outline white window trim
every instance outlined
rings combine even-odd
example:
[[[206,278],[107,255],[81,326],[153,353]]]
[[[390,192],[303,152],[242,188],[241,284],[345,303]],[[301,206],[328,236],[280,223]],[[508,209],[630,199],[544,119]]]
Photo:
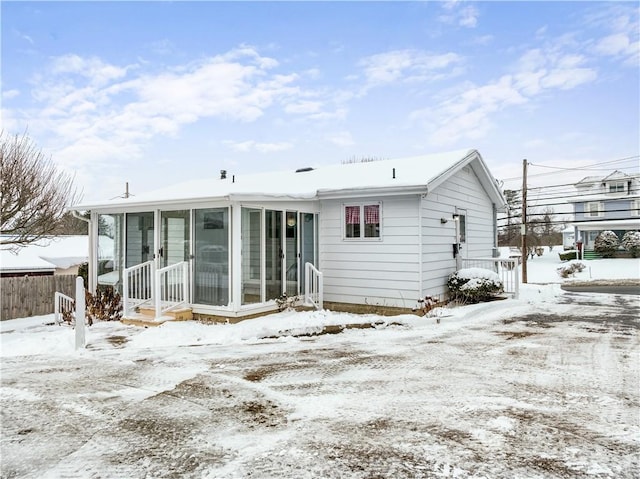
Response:
[[[640,216],[640,199],[635,199],[630,202],[630,215],[633,216]]]
[[[383,235],[383,207],[381,201],[366,201],[364,202],[347,202],[341,204],[342,237],[343,241],[354,242],[371,242],[382,241]],[[379,237],[365,237],[364,234],[365,229],[364,220],[364,206],[369,206],[372,205],[377,205],[379,208]],[[360,237],[346,237],[346,207],[351,207],[354,206],[360,206],[360,216],[361,220],[360,227]]]
[[[584,214],[585,218],[596,218],[603,217],[604,215],[604,207],[603,202],[599,201],[594,201],[592,202],[586,202],[585,205]],[[590,205],[597,205],[597,212],[596,214],[592,214]]]
[[[624,193],[626,188],[626,183],[623,181],[613,181],[607,184],[607,193],[612,194],[617,194]],[[613,191],[612,188],[616,188]]]

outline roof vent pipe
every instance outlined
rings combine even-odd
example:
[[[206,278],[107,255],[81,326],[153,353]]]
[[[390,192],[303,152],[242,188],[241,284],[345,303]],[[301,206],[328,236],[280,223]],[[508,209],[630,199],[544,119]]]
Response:
[[[396,169],[394,168],[392,168],[392,179],[395,179],[396,177]]]
[[[221,180],[226,179],[227,175],[227,170],[220,170],[220,178]]]

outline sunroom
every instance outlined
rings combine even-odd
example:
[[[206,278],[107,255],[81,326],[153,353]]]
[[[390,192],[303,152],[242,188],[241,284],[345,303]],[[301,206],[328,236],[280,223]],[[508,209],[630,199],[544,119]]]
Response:
[[[227,198],[223,200],[167,204],[153,208],[141,202],[118,208],[91,207],[91,238],[95,247],[91,253],[89,289],[93,290],[113,286],[123,297],[124,317],[133,318],[151,314],[157,320],[166,319],[169,312],[188,310],[190,314],[228,319],[239,318],[276,309],[276,299],[302,297],[309,284],[307,301],[317,300],[318,272],[313,266],[318,262],[318,204],[314,201],[234,201]]]

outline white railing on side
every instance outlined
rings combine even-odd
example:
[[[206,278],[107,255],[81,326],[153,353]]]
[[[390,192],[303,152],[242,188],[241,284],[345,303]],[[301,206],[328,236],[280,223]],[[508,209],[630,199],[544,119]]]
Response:
[[[75,300],[72,298],[59,292],[55,292],[54,299],[54,320],[56,324],[61,324],[63,320],[63,315],[66,313],[70,313],[73,317],[75,314]]]
[[[184,261],[157,270],[154,299],[156,315],[156,319],[161,318],[164,313],[177,308],[187,303],[189,298],[188,293],[189,269],[189,263]]]
[[[488,269],[497,273],[500,277],[503,283],[505,293],[512,295],[514,299],[518,299],[519,295],[519,260],[516,258],[506,259],[508,258],[462,258],[461,263],[461,268],[470,268],[474,267]]]
[[[145,304],[152,304],[155,279],[155,261],[152,260],[124,269],[123,274],[123,315],[127,315],[131,313],[138,307]]]
[[[304,303],[309,306],[313,306],[317,309],[323,309],[323,274],[310,263],[308,261],[305,265],[305,284]]]

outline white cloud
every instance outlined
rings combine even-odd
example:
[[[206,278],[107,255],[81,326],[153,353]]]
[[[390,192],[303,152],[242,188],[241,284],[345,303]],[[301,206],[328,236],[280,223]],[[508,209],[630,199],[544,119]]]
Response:
[[[404,81],[427,81],[434,78],[440,78],[442,70],[459,65],[463,61],[460,56],[452,52],[441,54],[430,54],[416,50],[396,50],[370,56],[362,59],[359,63],[363,70],[368,87]]]
[[[265,143],[257,142],[253,140],[249,140],[242,142],[229,141],[222,142],[229,147],[233,151],[244,153],[255,151],[262,153],[269,153],[289,150],[294,147],[290,142]]]
[[[456,25],[468,28],[474,28],[478,25],[479,11],[474,5],[464,5],[463,7],[461,2],[455,0],[453,1],[449,1],[442,3],[442,9],[446,12],[438,17],[438,20],[443,23],[450,25]]]
[[[304,100],[293,103],[288,104],[285,106],[285,110],[287,113],[300,114],[307,114],[316,113],[320,111],[322,107],[322,103],[318,101],[312,101]]]
[[[2,98],[6,100],[14,98],[20,95],[20,91],[16,89],[10,89],[12,90],[3,91],[2,94]]]

